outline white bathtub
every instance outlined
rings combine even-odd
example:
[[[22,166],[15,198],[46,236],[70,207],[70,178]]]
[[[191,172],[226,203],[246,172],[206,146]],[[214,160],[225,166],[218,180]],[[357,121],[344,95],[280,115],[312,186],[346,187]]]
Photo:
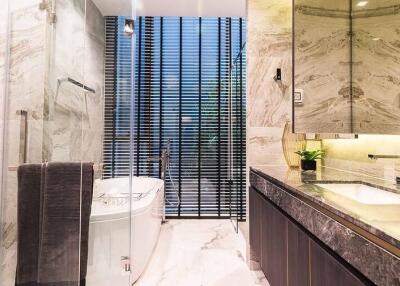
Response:
[[[129,272],[123,271],[122,257],[131,257],[132,272],[131,283],[137,280],[144,270],[151,257],[158,240],[160,229],[164,214],[164,184],[162,180],[146,177],[133,177],[132,210],[130,212],[129,199],[129,178],[120,178],[101,180],[96,180],[94,186],[94,195],[89,232],[89,252],[87,282],[87,286],[122,286],[129,285]],[[131,217],[132,236],[130,245],[130,215]],[[132,255],[129,255],[130,246]]]

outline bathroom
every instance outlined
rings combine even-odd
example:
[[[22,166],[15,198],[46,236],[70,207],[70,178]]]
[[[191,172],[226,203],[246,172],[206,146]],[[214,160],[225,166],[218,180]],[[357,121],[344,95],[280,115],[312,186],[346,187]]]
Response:
[[[400,31],[400,0],[354,0],[327,1],[319,0],[0,0],[0,151],[1,170],[0,175],[0,285],[135,285],[139,286],[254,285],[400,285]]]

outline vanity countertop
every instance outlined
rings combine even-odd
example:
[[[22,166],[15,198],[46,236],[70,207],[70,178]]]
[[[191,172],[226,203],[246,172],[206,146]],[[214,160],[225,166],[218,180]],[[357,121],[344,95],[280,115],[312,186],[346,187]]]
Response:
[[[301,198],[309,200],[332,213],[381,239],[386,242],[400,249],[400,204],[387,204],[383,205],[377,204],[363,204],[340,195],[336,194],[316,185],[316,183],[360,183],[388,191],[400,194],[400,187],[394,183],[387,181],[355,173],[343,171],[326,167],[319,168],[316,172],[302,172],[298,169],[291,169],[286,166],[266,165],[251,167],[251,171],[290,191],[295,195]]]

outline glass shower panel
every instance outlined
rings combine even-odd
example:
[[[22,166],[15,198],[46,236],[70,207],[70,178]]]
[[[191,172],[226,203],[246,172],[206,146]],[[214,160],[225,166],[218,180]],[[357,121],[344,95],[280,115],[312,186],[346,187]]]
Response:
[[[239,199],[237,185],[236,169],[237,157],[235,153],[236,149],[237,130],[237,109],[238,105],[236,96],[240,93],[240,69],[239,65],[240,63],[236,58],[231,68],[230,75],[230,85],[229,116],[229,169],[230,187],[229,191],[230,213],[230,218],[234,225],[236,233],[238,230],[239,212],[238,214]]]
[[[246,120],[246,112],[245,108],[246,104],[245,99],[246,95],[245,90],[246,79],[245,62],[245,45],[239,47],[239,51],[234,59],[231,69],[230,74],[229,127],[230,125],[229,148],[229,163],[230,191],[229,201],[230,203],[230,217],[234,225],[236,231],[238,232],[239,222],[244,220],[246,213],[245,206],[244,208],[246,197],[245,193],[246,179],[246,167],[245,140],[246,136],[245,132]]]
[[[117,10],[123,11],[124,16],[118,15],[108,16],[96,5],[99,1],[86,0],[86,22],[84,83],[87,88],[95,90],[88,106],[87,114],[89,121],[84,127],[83,146],[87,146],[88,150],[83,158],[94,163],[96,167],[94,194],[89,231],[88,286],[132,285],[131,246],[133,231],[131,221],[132,199],[132,178],[131,165],[121,163],[120,157],[129,157],[132,152],[133,139],[131,135],[131,116],[133,91],[133,77],[134,33],[130,15],[135,9],[134,1],[112,1]]]
[[[88,34],[97,34],[97,36],[87,39],[86,50],[89,54],[85,55],[86,77],[85,83],[91,88],[97,85],[96,80],[104,76],[103,80],[98,82],[99,88],[104,81],[104,91],[95,95],[94,101],[91,105],[92,111],[89,110],[89,118],[99,117],[84,129],[92,134],[86,138],[88,146],[99,146],[99,156],[94,156],[92,160],[99,159],[99,172],[96,177],[89,234],[88,285],[104,286],[113,285],[130,285],[130,240],[131,236],[130,211],[131,191],[130,193],[129,164],[121,165],[118,156],[129,156],[130,152],[130,124],[129,119],[125,115],[130,113],[130,76],[120,76],[126,72],[130,74],[131,56],[130,35],[125,33],[125,18],[114,16],[102,16],[100,25],[98,16],[100,11],[93,5],[91,11],[87,10],[87,19],[86,23]],[[104,60],[99,62],[101,55],[105,55]],[[94,42],[93,39],[102,39],[98,42]],[[88,10],[91,5],[87,0]],[[95,140],[92,145],[91,140]]]
[[[106,37],[106,19],[93,0],[18,0],[6,2],[10,7],[0,11],[0,68],[0,88],[4,102],[0,102],[4,116],[1,120],[0,146],[5,148],[2,154],[1,192],[0,273],[1,286],[9,286],[29,282],[55,283],[69,281],[70,285],[81,285],[85,279],[87,285],[128,285],[131,271],[129,263],[131,228],[129,180],[128,173],[121,179],[105,180],[103,160],[105,156],[105,101]],[[23,190],[28,185],[31,193]],[[116,86],[121,86],[116,76]],[[38,237],[29,233],[39,233]],[[26,197],[34,194],[38,197]]]
[[[50,112],[55,95],[47,84],[51,80],[49,72],[52,63],[51,52],[56,21],[55,1],[20,0],[22,1],[8,1],[9,6],[6,25],[5,39],[1,54],[4,58],[5,68],[5,92],[2,107],[4,111],[4,131],[2,138],[4,145],[2,165],[1,214],[1,285],[18,285],[28,283],[52,283],[68,281],[73,285],[78,285],[83,273],[80,255],[85,246],[80,243],[84,233],[81,226],[84,222],[81,216],[82,203],[87,197],[83,190],[88,189],[82,186],[82,171],[79,155],[52,158],[54,141],[50,127],[54,118]],[[76,32],[84,31],[84,17],[77,19],[74,27]],[[73,147],[77,154],[81,154],[81,143],[78,139]],[[76,111],[76,125],[82,126],[80,111]],[[81,89],[73,91],[71,97],[80,97]],[[82,61],[77,61],[76,70],[83,69]],[[79,42],[79,37],[74,43],[83,46],[83,41]]]
[[[93,187],[93,180],[99,176],[99,165],[101,161],[102,140],[101,129],[96,124],[102,120],[102,85],[103,79],[102,48],[103,26],[96,30],[91,23],[92,17],[96,17],[96,24],[101,24],[102,17],[100,13],[96,14],[90,2],[83,0],[54,0],[42,2],[41,8],[45,10],[47,15],[46,26],[45,66],[44,115],[43,144],[42,149],[44,162],[56,162],[69,169],[65,173],[77,172],[77,178],[80,184],[78,192],[72,192],[69,199],[73,205],[77,220],[73,226],[74,230],[72,236],[59,243],[65,251],[71,251],[76,258],[65,266],[75,277],[76,285],[81,285],[85,279],[86,284],[90,285],[90,254],[91,238],[89,232],[91,228],[91,213],[95,209],[92,205]],[[68,228],[68,221],[63,220],[58,224],[64,224],[63,228]],[[99,62],[93,62],[93,57],[99,58]],[[68,247],[69,240],[73,241],[72,247]]]
[[[105,106],[110,103],[126,109],[129,115],[112,113],[111,116],[120,116],[117,122],[119,133],[110,140],[120,156],[131,156],[133,143],[131,128],[133,124],[133,79],[122,75],[128,70],[132,75],[135,37],[125,31],[125,18],[120,17],[114,23],[114,31],[107,33],[107,18],[96,5],[97,1],[85,0],[6,1],[10,9],[1,9],[0,36],[0,63],[2,70],[0,88],[3,93],[1,105],[4,116],[1,121],[2,134],[0,143],[4,148],[2,164],[1,205],[1,262],[0,277],[1,285],[16,285],[30,281],[28,277],[50,283],[70,281],[72,285],[78,285],[86,278],[86,285],[127,285],[132,283],[130,260],[133,227],[131,223],[132,195],[132,163],[114,169],[122,172],[110,176],[104,163],[108,153],[109,127],[106,122],[109,115],[104,113]],[[35,175],[38,196],[31,200],[23,200],[24,177],[20,175],[20,169],[37,168]],[[114,65],[107,61],[107,45],[111,42],[115,44]],[[30,259],[35,262],[30,264],[34,269],[29,273],[15,273]],[[35,229],[27,227],[26,217],[35,218]],[[105,77],[106,69],[111,69],[113,83]],[[30,230],[40,234],[38,238],[27,235]],[[135,10],[133,5],[127,9],[125,16]],[[66,255],[68,259],[61,263],[57,259]],[[112,164],[119,164],[118,157],[113,157]],[[117,92],[124,95],[116,102]],[[110,91],[106,87],[111,85],[116,88]],[[25,253],[32,253],[32,257],[24,257]],[[46,193],[49,187],[55,193]],[[41,264],[48,267],[32,266]]]
[[[136,120],[135,108],[136,104],[135,94],[136,86],[135,82],[136,59],[136,47],[137,39],[136,28],[135,26],[137,22],[137,0],[131,0],[132,7],[131,14],[132,32],[130,42],[130,55],[129,59],[130,65],[130,101],[129,99],[130,105],[129,119],[130,125],[129,135],[130,145],[130,155],[129,180],[129,184],[130,218],[129,222],[130,226],[129,231],[129,266],[130,272],[129,281],[129,285],[134,285],[139,277],[138,271],[141,271],[135,266],[134,255],[135,253],[140,241],[137,237],[137,229],[135,229],[135,213],[134,209],[135,197],[134,195],[137,191],[134,186],[133,182],[134,178],[135,158],[134,154],[136,141],[134,135]]]
[[[0,177],[0,243],[0,281],[10,281],[7,283],[11,283],[10,275],[5,275],[7,270],[6,265],[6,255],[7,253],[9,258],[11,253],[6,250],[10,248],[10,243],[6,245],[4,239],[7,235],[5,232],[6,226],[10,226],[12,223],[12,219],[6,219],[5,217],[4,202],[6,198],[5,188],[3,186],[3,177],[7,175],[7,167],[4,162],[4,154],[3,154],[5,142],[4,134],[5,126],[8,117],[5,112],[7,88],[8,68],[8,27],[9,16],[8,10],[9,4],[7,0],[0,11],[0,85],[0,111],[1,115],[0,122],[0,162],[2,162]],[[13,240],[15,236],[14,237],[10,236],[8,240]]]

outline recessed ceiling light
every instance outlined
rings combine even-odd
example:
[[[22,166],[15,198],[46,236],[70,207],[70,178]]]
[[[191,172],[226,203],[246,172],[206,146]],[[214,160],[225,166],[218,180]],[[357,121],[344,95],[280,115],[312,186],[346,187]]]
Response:
[[[361,1],[357,3],[357,6],[362,7],[366,6],[368,3],[368,1]]]

